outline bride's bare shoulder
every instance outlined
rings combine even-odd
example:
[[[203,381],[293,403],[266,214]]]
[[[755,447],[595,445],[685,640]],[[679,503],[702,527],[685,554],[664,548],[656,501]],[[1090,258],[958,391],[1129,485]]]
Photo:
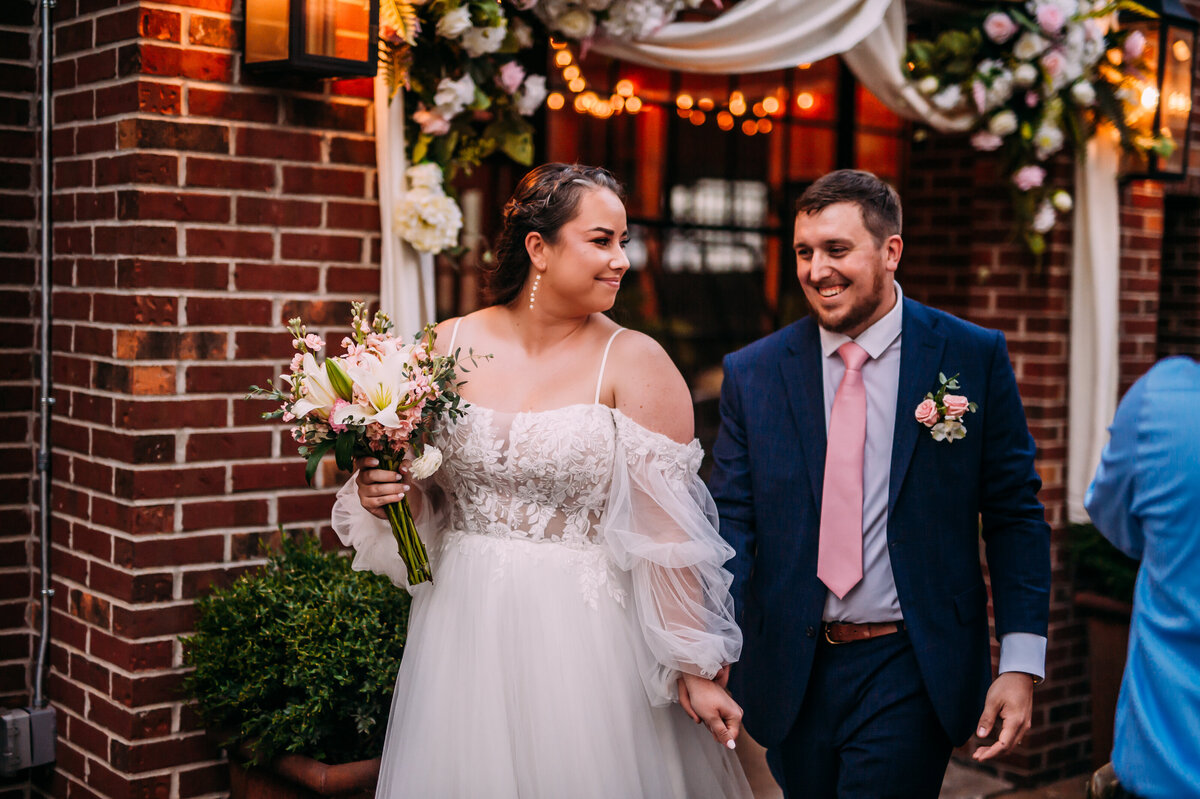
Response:
[[[466,350],[464,343],[472,330],[477,334],[484,331],[490,326],[493,309],[488,307],[458,317],[454,317],[444,320],[435,326],[435,350],[443,354],[447,354],[453,339],[454,347]]]
[[[677,367],[660,344],[648,335],[632,330],[626,330],[614,339],[608,361],[616,407],[632,419],[648,429],[659,432],[680,443],[689,443],[694,436],[693,408],[688,387]]]

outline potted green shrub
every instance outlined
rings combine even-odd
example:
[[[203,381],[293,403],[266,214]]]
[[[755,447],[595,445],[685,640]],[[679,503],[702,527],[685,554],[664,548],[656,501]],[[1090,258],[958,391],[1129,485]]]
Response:
[[[397,667],[403,653],[410,597],[381,576],[352,570],[347,556],[322,551],[314,536],[292,541],[285,537],[280,550],[261,568],[198,600],[195,634],[185,639],[184,663],[194,669],[185,677],[185,686],[206,726],[230,754],[233,797],[262,795],[265,786],[280,779],[293,785],[294,796],[354,794],[374,788]],[[270,787],[270,796],[283,796],[279,784]]]
[[[1105,539],[1092,524],[1075,525],[1069,533],[1075,577],[1075,605],[1085,620],[1087,632],[1089,677],[1091,693],[1093,737],[1093,767],[1097,768],[1110,760],[1116,706],[1126,658],[1134,587],[1138,563],[1123,554]]]

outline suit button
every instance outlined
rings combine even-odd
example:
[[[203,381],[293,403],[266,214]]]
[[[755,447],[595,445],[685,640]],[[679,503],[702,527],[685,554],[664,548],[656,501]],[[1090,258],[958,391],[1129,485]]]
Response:
[[[812,626],[808,626],[806,632],[807,637],[812,638],[816,637],[816,629]]]

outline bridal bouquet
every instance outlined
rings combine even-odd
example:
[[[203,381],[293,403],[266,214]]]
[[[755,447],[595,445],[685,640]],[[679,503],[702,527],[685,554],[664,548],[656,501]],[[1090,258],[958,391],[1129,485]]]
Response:
[[[332,451],[340,468],[351,472],[355,457],[377,457],[383,468],[395,471],[406,465],[415,478],[424,479],[441,467],[442,453],[430,442],[435,423],[464,414],[458,390],[458,354],[440,355],[433,350],[435,335],[430,324],[409,344],[391,333],[392,323],[386,314],[377,312],[369,319],[363,303],[353,303],[352,334],[341,341],[346,353],[317,360],[316,355],[326,344],[316,333],[309,333],[299,317],[288,321],[296,352],[288,374],[281,375],[282,388],[252,386],[250,396],[268,397],[281,403],[277,409],[262,415],[292,424],[292,437],[300,444],[298,453],[307,460],[306,479],[310,484],[321,460]],[[386,506],[385,510],[411,585],[433,580],[427,553],[415,526],[407,499]]]

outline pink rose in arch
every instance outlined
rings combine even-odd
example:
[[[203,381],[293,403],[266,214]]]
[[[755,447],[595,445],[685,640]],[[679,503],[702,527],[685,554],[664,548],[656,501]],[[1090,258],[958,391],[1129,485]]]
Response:
[[[1002,44],[1012,37],[1018,31],[1018,26],[1007,14],[1000,12],[993,12],[987,16],[983,25],[984,31],[992,41],[998,44]]]
[[[939,414],[936,403],[931,399],[927,398],[920,403],[916,410],[915,415],[917,421],[926,426],[931,427],[939,421]]]
[[[943,398],[943,404],[946,410],[946,415],[947,419],[956,420],[960,420],[969,409],[969,400],[964,396],[960,395],[946,394]]]
[[[498,77],[498,81],[502,88],[510,95],[514,94],[520,89],[525,77],[525,71],[521,65],[514,61],[509,61],[502,66]]]
[[[1038,23],[1044,31],[1052,35],[1057,34],[1061,31],[1066,21],[1064,13],[1058,6],[1048,3],[1039,7],[1036,14]]]
[[[1046,174],[1045,170],[1041,167],[1034,165],[1027,165],[1016,171],[1012,178],[1013,182],[1020,191],[1028,191],[1041,186],[1044,182]]]

